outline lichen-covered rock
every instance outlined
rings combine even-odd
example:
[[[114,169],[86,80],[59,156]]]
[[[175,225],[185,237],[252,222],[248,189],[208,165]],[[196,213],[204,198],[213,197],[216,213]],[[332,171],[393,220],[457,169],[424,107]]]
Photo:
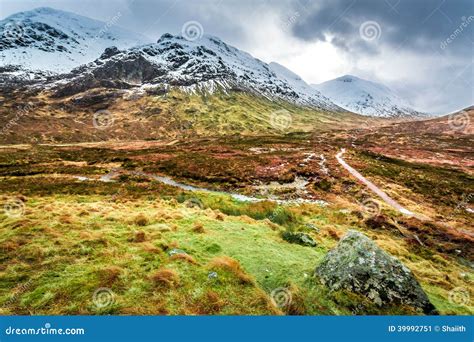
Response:
[[[367,296],[378,305],[391,304],[399,304],[408,305],[427,314],[437,314],[436,308],[432,305],[411,271],[397,259],[389,255],[381,249],[370,239],[361,233],[354,231],[349,231],[341,240],[335,248],[331,250],[316,269],[316,274],[326,286],[333,290],[347,290]]]

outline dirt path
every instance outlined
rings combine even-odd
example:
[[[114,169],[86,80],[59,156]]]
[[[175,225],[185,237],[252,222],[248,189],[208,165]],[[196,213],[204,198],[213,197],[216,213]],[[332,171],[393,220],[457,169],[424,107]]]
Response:
[[[409,216],[414,216],[415,214],[410,211],[402,206],[374,184],[368,180],[357,171],[349,165],[342,159],[342,155],[345,153],[345,149],[343,147],[340,152],[336,156],[337,161],[348,171],[355,177],[360,181],[366,185],[369,189],[385,201],[387,204],[396,209],[403,214]]]

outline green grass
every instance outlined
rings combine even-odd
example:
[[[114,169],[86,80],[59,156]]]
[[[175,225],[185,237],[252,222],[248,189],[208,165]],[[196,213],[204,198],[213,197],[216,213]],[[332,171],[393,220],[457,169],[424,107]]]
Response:
[[[205,153],[188,160],[185,152],[193,147],[189,143],[118,152],[107,148],[38,146],[20,151],[0,153],[3,176],[0,182],[2,201],[19,198],[25,201],[25,215],[15,218],[0,214],[0,314],[243,314],[247,315],[278,314],[414,314],[409,307],[377,307],[361,296],[345,292],[331,292],[313,276],[315,267],[348,229],[361,230],[375,240],[379,246],[402,261],[415,275],[439,311],[444,314],[470,314],[474,312],[471,303],[457,304],[450,300],[450,293],[457,288],[471,288],[472,273],[464,260],[457,256],[456,249],[467,240],[446,235],[435,224],[406,222],[395,212],[384,208],[383,214],[392,227],[396,222],[417,234],[426,244],[421,247],[395,229],[370,225],[352,202],[354,194],[343,187],[350,180],[334,172],[332,192],[337,193],[336,201],[326,208],[311,204],[283,206],[267,201],[255,203],[239,202],[226,195],[203,192],[186,192],[142,177],[126,176],[113,183],[92,181],[80,182],[70,176],[79,173],[96,177],[109,171],[113,162],[133,169],[168,167],[167,172],[189,171],[193,183],[200,172],[214,176],[213,180],[201,180],[206,187],[214,187],[226,171],[222,156],[209,159]],[[432,182],[443,179],[453,187],[463,188],[465,174],[366,156],[363,173],[402,185],[402,181],[425,178]],[[238,156],[237,170],[253,162],[252,168],[266,164],[269,157],[281,158],[283,152],[276,151],[248,160],[241,155],[253,146],[273,146],[296,147],[306,141],[304,134],[291,137],[259,137],[232,139],[232,149],[219,140],[200,141],[200,148],[217,154],[231,151]],[[316,241],[317,247],[308,247],[283,241],[281,234],[287,230],[307,233]],[[270,298],[273,290],[285,288],[291,293],[291,304],[277,308]],[[93,303],[94,292],[102,288],[111,289],[114,300],[103,308]],[[179,163],[172,167],[152,158],[165,154],[175,156]],[[188,256],[172,257],[168,254],[174,249],[185,250]],[[216,174],[199,169],[200,164],[210,169],[216,166]],[[406,172],[406,178],[398,176],[397,172]],[[243,169],[243,176],[253,172]],[[217,278],[210,276],[211,272],[217,272]],[[239,178],[237,171],[232,177]]]
[[[463,195],[474,192],[474,176],[455,169],[432,166],[427,164],[413,163],[368,152],[361,152],[360,156],[366,164],[363,170],[364,174],[381,177],[404,186],[412,191],[421,195],[431,202],[441,202],[446,205],[454,207],[462,201]]]
[[[290,306],[282,308],[283,312],[294,314],[314,314],[411,313],[403,308],[378,308],[360,297],[347,293],[329,293],[313,276],[313,270],[336,241],[325,231],[334,227],[327,215],[329,209],[310,209],[303,215],[296,209],[288,209],[301,220],[314,219],[321,227],[320,234],[310,233],[319,244],[315,249],[285,242],[279,234],[285,227],[272,222],[263,215],[254,219],[244,214],[248,203],[232,203],[236,207],[241,207],[240,215],[227,216],[215,208],[190,208],[171,198],[167,200],[125,197],[112,202],[109,195],[70,195],[36,196],[28,198],[25,217],[13,219],[3,216],[0,228],[0,246],[3,250],[0,278],[0,305],[4,314],[234,314],[277,314],[282,312],[271,303],[270,293],[277,288],[289,288],[293,299]],[[425,288],[441,310],[454,313],[469,313],[469,308],[450,306],[445,289],[432,285]],[[154,284],[151,276],[162,268],[174,270],[179,278],[179,284],[163,288]],[[103,287],[113,291],[115,301],[105,307],[97,307],[93,300],[94,291]],[[213,260],[229,256],[240,263],[242,270],[212,267]],[[174,248],[183,249],[194,261],[170,258],[168,254]],[[219,200],[213,194],[207,203],[216,203],[230,201],[225,195]],[[135,241],[136,232],[144,232],[144,241]],[[218,279],[209,279],[209,272],[216,270]],[[193,230],[196,224],[202,225],[203,233]],[[335,225],[342,231],[353,227],[342,225]],[[408,265],[429,262],[423,258]],[[146,217],[142,223],[137,217]]]

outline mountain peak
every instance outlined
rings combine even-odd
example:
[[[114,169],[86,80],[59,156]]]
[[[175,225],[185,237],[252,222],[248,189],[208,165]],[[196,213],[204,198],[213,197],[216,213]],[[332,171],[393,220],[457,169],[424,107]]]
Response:
[[[410,107],[410,105],[389,88],[382,84],[367,80],[351,75],[345,75],[335,79],[313,86],[320,91],[324,95],[328,97],[335,103],[345,109],[364,115],[384,117],[396,117],[419,116],[424,115]]]
[[[14,14],[0,21],[0,32],[4,32],[0,45],[0,57],[3,65],[19,65],[29,70],[37,70],[49,72],[66,72],[77,66],[90,62],[99,57],[107,47],[114,46],[120,49],[124,49],[150,42],[147,38],[114,25],[72,13],[47,7],[40,7],[32,10]]]
[[[11,15],[3,20],[1,21],[20,21],[28,19],[30,20],[33,19],[39,20],[43,16],[49,17],[60,16],[79,17],[83,18],[87,20],[94,20],[83,16],[81,16],[72,12],[65,11],[56,9],[49,7],[39,7],[26,11],[16,13]]]
[[[344,75],[335,79],[336,81],[345,82],[349,82],[358,81],[362,80],[362,79],[353,75],[345,74],[347,75]]]

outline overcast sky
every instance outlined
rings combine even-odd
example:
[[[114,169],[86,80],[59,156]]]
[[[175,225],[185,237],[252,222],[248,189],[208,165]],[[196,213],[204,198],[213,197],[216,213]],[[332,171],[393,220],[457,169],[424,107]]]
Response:
[[[474,31],[474,1],[470,0],[289,0],[285,1],[267,0],[50,0],[0,0],[0,15],[2,19],[11,14],[43,6],[70,11],[104,21],[110,20],[120,12],[121,16],[117,24],[145,35],[154,41],[165,32],[180,33],[185,22],[196,21],[202,25],[205,34],[212,34],[266,62],[276,61],[297,73],[309,83],[318,83],[347,74],[351,74],[387,85],[411,103],[416,109],[433,113],[448,113],[474,104],[474,67],[473,63]]]

